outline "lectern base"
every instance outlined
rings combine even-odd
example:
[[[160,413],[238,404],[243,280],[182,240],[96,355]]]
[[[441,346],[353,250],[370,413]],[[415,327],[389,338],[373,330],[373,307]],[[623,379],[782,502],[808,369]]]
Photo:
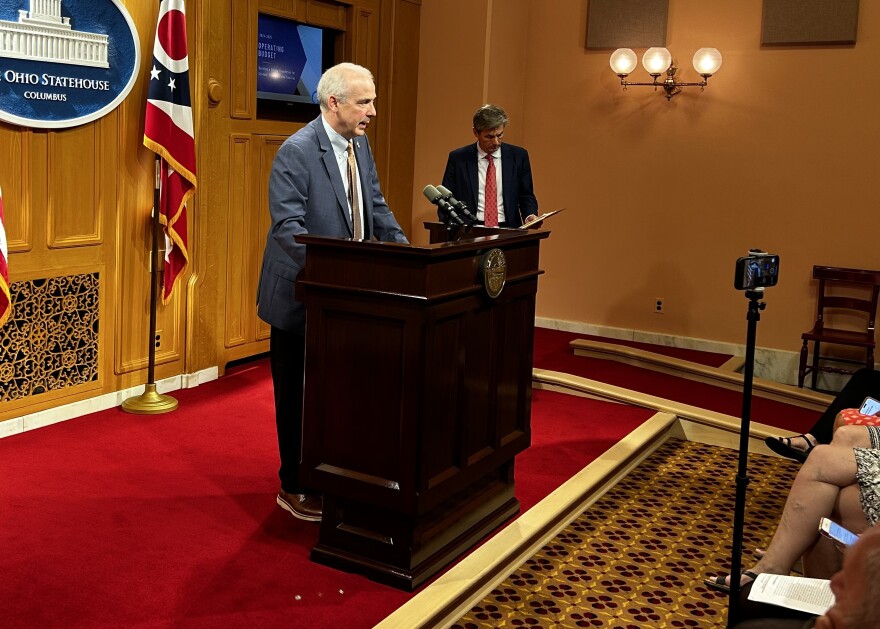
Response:
[[[496,480],[476,488],[472,487],[457,498],[447,501],[421,516],[411,517],[372,505],[364,504],[325,494],[323,516],[318,544],[311,551],[311,561],[335,568],[364,575],[378,582],[411,592],[520,511],[520,504],[513,494],[513,484]]]

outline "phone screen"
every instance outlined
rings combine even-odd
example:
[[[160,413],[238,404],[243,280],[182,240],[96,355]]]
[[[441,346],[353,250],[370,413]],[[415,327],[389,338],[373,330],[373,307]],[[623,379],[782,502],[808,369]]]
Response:
[[[880,411],[880,401],[877,400],[871,397],[866,397],[861,406],[859,412],[864,415],[877,415]]]
[[[833,521],[827,518],[823,518],[820,525],[821,532],[832,539],[846,546],[854,544],[860,537]]]

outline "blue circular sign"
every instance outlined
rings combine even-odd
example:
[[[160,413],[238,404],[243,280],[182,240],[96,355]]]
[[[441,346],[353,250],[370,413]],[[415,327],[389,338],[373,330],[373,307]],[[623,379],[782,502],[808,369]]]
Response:
[[[0,120],[24,126],[44,128],[66,128],[93,121],[114,110],[130,92],[135,82],[140,56],[138,35],[130,16],[119,0],[0,0]]]

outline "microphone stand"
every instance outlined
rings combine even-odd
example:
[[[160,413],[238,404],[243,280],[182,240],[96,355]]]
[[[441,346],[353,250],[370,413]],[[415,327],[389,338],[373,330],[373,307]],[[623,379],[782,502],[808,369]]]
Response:
[[[441,221],[446,226],[447,234],[447,242],[452,242],[460,240],[466,234],[470,231],[473,226],[473,223],[456,223],[456,221],[449,212],[440,211]],[[456,238],[455,234],[458,229],[460,232]]]
[[[743,385],[742,419],[740,431],[739,460],[736,482],[736,495],[734,516],[730,579],[728,627],[733,627],[738,621],[740,602],[741,563],[745,514],[746,492],[749,481],[747,474],[749,434],[757,322],[760,320],[760,311],[767,306],[762,300],[764,287],[746,290],[745,295],[750,301],[747,315],[748,325]]]

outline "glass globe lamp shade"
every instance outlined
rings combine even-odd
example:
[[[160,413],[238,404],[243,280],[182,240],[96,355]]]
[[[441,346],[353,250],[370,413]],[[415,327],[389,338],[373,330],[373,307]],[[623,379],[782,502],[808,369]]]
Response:
[[[670,66],[672,62],[672,58],[671,54],[666,48],[660,47],[652,47],[647,50],[643,56],[642,61],[643,67],[653,76],[659,75],[667,70]]]
[[[610,62],[611,67],[615,74],[624,76],[628,75],[636,68],[638,60],[636,53],[632,50],[628,48],[619,48],[611,55]]]
[[[696,71],[701,75],[705,77],[709,77],[716,73],[722,64],[722,55],[716,48],[701,48],[695,54],[693,58],[693,65]]]

